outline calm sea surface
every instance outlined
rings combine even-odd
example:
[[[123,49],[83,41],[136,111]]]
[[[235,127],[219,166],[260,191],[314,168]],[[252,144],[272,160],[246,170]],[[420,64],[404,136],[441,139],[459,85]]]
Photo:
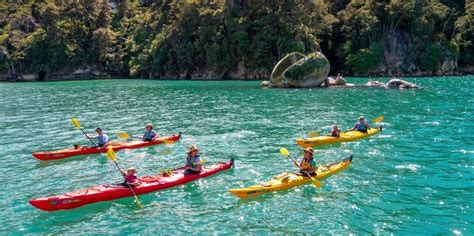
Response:
[[[474,76],[460,77],[406,78],[424,88],[417,91],[402,91],[373,88],[319,89],[260,89],[259,82],[227,81],[172,81],[116,80],[32,83],[0,83],[0,177],[3,181],[0,196],[0,233],[27,233],[153,234],[216,233],[349,233],[474,235]],[[70,123],[71,116],[77,117],[86,131],[92,134],[96,126],[103,127],[109,136],[117,140],[117,133],[141,134],[146,123],[151,121],[162,136],[183,131],[183,140],[176,144],[117,152],[121,167],[137,167],[140,176],[154,174],[162,170],[183,165],[187,146],[195,143],[202,149],[202,157],[209,163],[236,159],[235,169],[182,186],[140,196],[144,208],[138,209],[131,198],[99,203],[67,211],[44,212],[29,205],[28,199],[62,193],[103,183],[120,182],[121,178],[114,165],[103,155],[82,156],[63,161],[41,162],[31,156],[32,152],[70,147],[75,143],[88,144],[82,133]],[[351,127],[361,114],[371,119],[381,115],[385,116],[383,132],[362,141],[318,148],[315,161],[320,164],[330,163],[352,154],[355,158],[349,169],[323,181],[324,187],[320,189],[307,185],[249,200],[238,200],[227,189],[248,186],[261,181],[265,181],[282,172],[295,169],[292,163],[278,154],[279,147],[287,147],[293,155],[300,157],[303,153],[294,143],[294,138],[306,136],[310,130],[325,134],[335,122],[344,129]],[[347,78],[350,83],[365,83],[369,78]]]

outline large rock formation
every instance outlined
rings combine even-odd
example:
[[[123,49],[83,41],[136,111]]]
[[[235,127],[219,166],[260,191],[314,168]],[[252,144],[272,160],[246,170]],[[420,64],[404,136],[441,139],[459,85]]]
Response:
[[[289,54],[277,63],[272,72],[270,82],[273,87],[315,87],[320,86],[326,79],[329,73],[330,65],[328,60],[322,53],[318,52],[312,53],[306,56],[297,52]]]

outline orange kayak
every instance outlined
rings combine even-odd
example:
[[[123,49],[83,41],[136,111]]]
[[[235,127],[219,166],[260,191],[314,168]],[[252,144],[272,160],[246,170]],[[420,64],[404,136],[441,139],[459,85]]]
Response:
[[[181,137],[181,132],[177,135],[162,137],[152,141],[140,141],[114,142],[110,142],[107,147],[90,147],[86,146],[75,148],[69,148],[53,151],[49,151],[37,152],[31,154],[38,159],[43,161],[56,160],[80,155],[84,155],[102,153],[106,153],[110,146],[114,151],[118,151],[124,149],[133,149],[157,145],[165,143],[178,141]]]

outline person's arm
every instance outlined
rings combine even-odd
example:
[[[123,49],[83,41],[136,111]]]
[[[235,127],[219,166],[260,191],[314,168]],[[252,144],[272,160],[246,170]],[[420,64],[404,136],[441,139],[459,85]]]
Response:
[[[158,133],[153,130],[152,131],[152,135],[153,135],[152,139],[155,139],[159,137]]]
[[[109,143],[110,140],[109,140],[108,136],[104,134],[103,136],[105,140],[104,145],[101,146],[103,147],[107,147]]]
[[[127,183],[131,186],[139,186],[141,183],[138,179],[137,177],[134,182],[130,183]]]
[[[368,130],[370,129],[370,126],[368,122],[366,122],[367,131]]]

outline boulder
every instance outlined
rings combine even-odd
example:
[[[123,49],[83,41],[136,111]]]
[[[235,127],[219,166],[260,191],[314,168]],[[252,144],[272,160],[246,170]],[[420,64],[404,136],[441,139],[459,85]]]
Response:
[[[418,86],[412,83],[399,79],[391,79],[390,81],[386,83],[385,87],[387,88],[396,89],[415,89],[419,88]]]
[[[262,81],[260,84],[261,87],[270,87],[271,83],[270,85],[270,82],[265,80],[266,81]]]
[[[366,85],[372,87],[381,87],[393,89],[416,89],[420,88],[416,85],[412,83],[399,79],[391,79],[389,82],[385,83],[379,81],[375,81],[369,80]]]
[[[374,87],[385,87],[385,83],[378,81],[369,80],[366,84],[367,86]]]
[[[337,85],[341,86],[342,85],[346,85],[346,80],[341,76],[337,76],[334,82],[336,86]]]
[[[326,79],[329,73],[330,64],[326,57],[322,53],[318,52],[312,53],[306,56],[300,53],[295,52],[286,56],[276,64],[272,72],[270,82],[273,87],[316,87],[321,86]]]

